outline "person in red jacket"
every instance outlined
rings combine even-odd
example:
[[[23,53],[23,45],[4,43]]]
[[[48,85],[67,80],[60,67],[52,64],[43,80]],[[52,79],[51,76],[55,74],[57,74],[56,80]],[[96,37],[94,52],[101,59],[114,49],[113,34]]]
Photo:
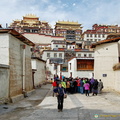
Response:
[[[57,82],[55,80],[52,84],[53,88],[53,91],[57,86]],[[54,96],[54,91],[53,93],[53,98]]]

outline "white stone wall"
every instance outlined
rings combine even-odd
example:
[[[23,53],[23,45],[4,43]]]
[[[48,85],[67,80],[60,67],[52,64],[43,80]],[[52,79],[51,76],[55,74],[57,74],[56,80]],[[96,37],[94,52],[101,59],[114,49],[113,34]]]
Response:
[[[58,43],[54,44],[53,43],[52,41],[51,46],[52,51],[54,48],[66,48],[66,45],[62,44],[56,44]]]
[[[57,53],[57,58],[60,58],[61,58],[61,57],[59,57],[59,53],[62,53],[62,58],[63,60],[64,58],[64,51],[47,51],[49,50],[45,51],[44,49],[42,56],[42,59],[45,60],[47,60],[48,59],[47,54],[48,53],[50,53],[50,58],[54,58],[54,53]],[[87,52],[86,50],[85,52],[83,51],[78,52],[77,50],[76,55],[76,57],[85,57],[84,55],[86,55],[86,57],[87,57],[91,57],[89,56],[94,57],[94,52],[92,50],[91,52],[89,51]],[[79,55],[80,55],[81,56],[79,56]]]
[[[120,92],[120,70],[114,71],[115,73],[115,90],[119,92]]]
[[[75,45],[67,45],[67,49],[75,49]]]
[[[7,99],[8,99],[9,95],[9,69],[5,68],[1,68],[0,66],[0,101]]]
[[[21,94],[22,94],[23,84],[23,50],[25,50],[25,61],[24,66],[25,64],[25,91],[31,91],[33,88],[32,74],[31,61],[31,57],[30,46],[29,46],[22,42],[20,40],[9,34],[9,51],[10,57],[9,55],[10,73],[10,95],[11,97],[14,96]],[[22,45],[26,45],[25,49],[22,48]]]
[[[77,77],[76,74],[77,67],[76,60],[74,57],[73,59],[68,62],[68,77],[70,77],[70,73],[72,72],[72,77]],[[70,67],[70,63],[71,65],[71,70]]]
[[[32,69],[36,69],[36,70],[34,74],[34,84],[35,86],[39,86],[42,82],[46,80],[45,67],[45,62],[42,61],[37,59],[32,59]]]
[[[96,46],[95,51],[94,69],[94,77],[97,79],[101,79],[103,81],[105,88],[115,89],[115,72],[113,70],[113,65],[117,63],[118,63],[118,43],[116,42],[112,42],[114,43],[108,43]],[[105,77],[103,77],[103,74],[107,74],[107,76]]]
[[[104,38],[102,34],[100,34],[100,38],[98,34],[97,33],[95,38],[95,33],[94,35],[93,33],[91,38],[90,33],[88,37],[87,38],[87,34],[84,34],[84,40],[87,41],[88,41],[88,38],[90,42],[92,38],[92,41],[95,41],[97,38],[97,41],[101,40],[105,40],[107,38],[107,34],[104,35]]]
[[[54,40],[64,40],[64,38],[60,37],[53,37],[49,35],[48,36],[44,35],[42,35],[34,33],[24,33],[23,35],[30,40],[35,43],[46,44],[51,44],[51,41]]]
[[[77,63],[76,58],[74,58],[68,62],[68,73],[70,78],[70,72],[72,72],[72,77],[74,78],[79,77],[83,78],[84,77],[91,78],[92,76],[93,71],[77,71]],[[71,71],[70,68],[70,62],[71,64]]]
[[[118,42],[118,46],[119,56],[120,58],[120,39]]]
[[[93,71],[76,71],[75,75],[74,76],[74,77],[78,77],[77,76],[81,78],[90,78],[88,79],[92,78]]]
[[[56,73],[54,69],[54,64],[49,64],[49,59],[47,59],[46,64],[46,70],[51,72],[51,77],[50,75],[51,78],[48,78],[48,75],[47,76],[48,80],[49,79],[53,78],[54,74]]]
[[[56,71],[59,77],[60,75],[60,71],[61,73],[60,69],[60,65],[57,66],[57,70],[55,69],[54,68],[54,64],[49,64],[49,58],[46,62],[46,67],[48,71],[51,71],[51,78],[55,77],[54,76],[55,73],[56,75]]]
[[[68,72],[61,72],[63,76],[68,77],[69,77],[69,76]]]
[[[37,64],[36,59],[33,59],[31,60],[32,68],[33,69],[37,70]]]
[[[60,51],[43,51],[42,58],[42,59],[46,61],[48,59],[47,54],[48,53],[50,53],[50,58],[55,58],[54,56],[54,53],[57,53],[57,57],[56,58],[61,58],[64,59],[64,52]],[[62,53],[62,57],[59,57],[59,53]]]
[[[0,33],[0,64],[10,65],[9,64],[9,35],[6,33]]]
[[[54,68],[54,64],[49,64],[49,60],[48,58],[46,65],[47,68],[50,72],[51,70],[52,75],[52,79],[55,73],[56,75],[56,70]],[[60,73],[63,73],[61,74],[67,77],[68,77],[68,72],[61,72],[60,69],[60,65],[58,65],[57,68],[57,73],[60,77]]]
[[[86,55],[86,57],[91,57],[89,56],[94,57],[94,52],[84,52],[80,51],[82,52],[76,52],[76,57],[80,58],[78,57],[82,56],[80,57],[84,57],[85,53]],[[81,56],[79,56],[79,55],[80,55]]]
[[[60,69],[60,65],[58,65],[57,68],[57,74],[60,78],[61,71]]]

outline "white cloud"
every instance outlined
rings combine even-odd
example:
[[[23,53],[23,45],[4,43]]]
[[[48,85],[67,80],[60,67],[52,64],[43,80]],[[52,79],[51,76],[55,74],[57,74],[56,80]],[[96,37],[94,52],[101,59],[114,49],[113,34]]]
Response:
[[[42,0],[42,2],[47,3],[50,1],[48,0]]]
[[[58,3],[62,3],[62,1],[60,0],[58,0]]]
[[[23,16],[30,13],[35,14],[39,17],[40,17],[40,20],[44,20],[47,21],[54,26],[56,21],[61,20],[63,20],[78,21],[80,24],[83,23],[84,29],[92,28],[92,26],[94,23],[103,24],[113,24],[117,23],[120,24],[120,13],[119,15],[120,9],[120,4],[119,0],[70,0],[69,3],[67,1],[57,0],[53,2],[53,0],[24,0],[24,3],[23,0],[2,0],[0,4],[0,25],[1,23],[4,27],[6,23],[10,24],[12,21],[13,20],[18,19],[22,19],[22,15]]]
[[[68,7],[68,4],[62,4],[62,7]]]
[[[73,6],[76,6],[76,3],[73,3]]]

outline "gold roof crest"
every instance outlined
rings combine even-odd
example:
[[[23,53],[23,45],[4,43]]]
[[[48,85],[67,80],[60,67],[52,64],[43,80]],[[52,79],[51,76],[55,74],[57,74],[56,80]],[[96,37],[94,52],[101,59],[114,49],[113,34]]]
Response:
[[[79,24],[77,20],[77,22],[71,21],[67,20],[69,21],[63,21],[65,20],[61,21],[57,20],[59,21],[55,23],[64,24]]]
[[[34,14],[27,14],[24,16],[23,17],[35,18],[39,18]]]

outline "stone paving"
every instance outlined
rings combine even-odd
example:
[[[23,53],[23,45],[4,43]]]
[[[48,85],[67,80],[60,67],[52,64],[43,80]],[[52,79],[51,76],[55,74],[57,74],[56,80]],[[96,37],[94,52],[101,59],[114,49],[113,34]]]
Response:
[[[92,96],[91,93],[89,97],[87,97],[83,94],[69,94],[65,100],[64,98],[64,107],[63,112],[58,112],[57,109],[57,98],[52,96],[52,90],[51,88],[50,92],[48,87],[51,87],[51,85],[49,85],[42,89],[41,94],[41,95],[44,94],[44,90],[46,91],[45,94],[48,90],[49,92],[48,93],[42,102],[40,100],[39,102],[40,98],[39,92],[31,97],[24,101],[20,102],[12,106],[18,106],[10,113],[12,114],[8,114],[0,115],[0,120],[120,120],[120,94],[112,91],[104,90],[102,94],[100,94],[97,96]],[[38,100],[37,103],[38,104],[31,104],[30,100]],[[24,107],[24,109],[20,110],[17,108],[21,108]],[[7,115],[9,117],[4,117]]]
[[[108,93],[104,91],[104,93],[100,95],[96,96],[89,95],[91,96],[87,97],[85,95],[77,94],[69,94],[67,98],[64,101],[64,108],[63,112],[58,112],[57,109],[57,99],[56,97],[52,97],[52,94],[47,96],[46,97],[42,102],[42,103],[37,106],[36,105],[36,109],[30,116],[21,118],[20,120],[120,120],[120,103],[119,105],[120,98],[120,94],[114,93]]]

